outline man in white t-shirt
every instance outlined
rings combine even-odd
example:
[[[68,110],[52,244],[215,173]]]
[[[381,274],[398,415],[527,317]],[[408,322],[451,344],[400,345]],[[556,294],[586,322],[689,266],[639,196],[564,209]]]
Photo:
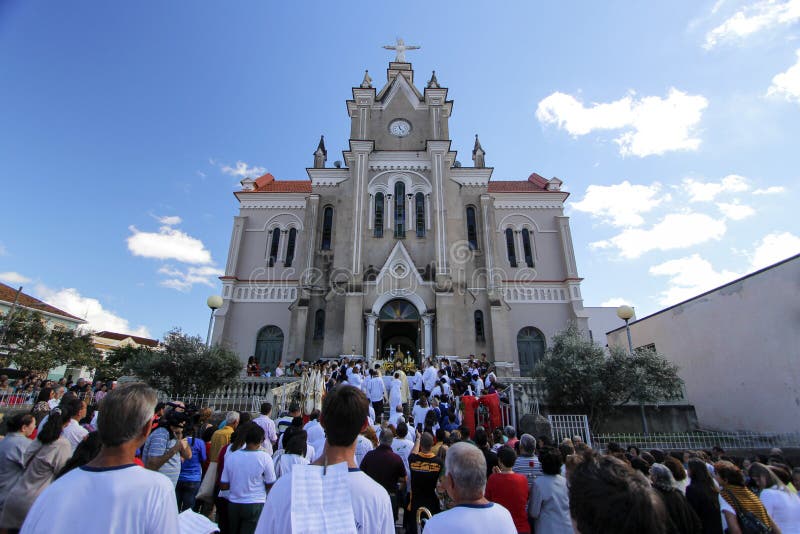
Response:
[[[404,422],[398,423],[396,428],[397,436],[393,440],[391,446],[392,450],[402,458],[407,473],[406,480],[406,485],[410,486],[410,472],[408,462],[408,458],[414,446],[414,442],[407,439],[409,430],[408,425]]]
[[[422,375],[423,390],[430,395],[437,382],[438,373],[436,367],[429,362]]]
[[[338,386],[325,396],[319,421],[327,434],[323,455],[314,464],[330,466],[347,462],[348,470],[347,481],[350,492],[350,500],[358,534],[393,534],[395,530],[390,498],[383,487],[358,469],[354,459],[357,435],[366,428],[369,401],[364,393],[351,386]],[[292,506],[292,472],[280,477],[271,489],[256,529],[256,534],[292,534],[292,514],[303,514],[301,506]],[[325,513],[325,510],[314,510],[315,514]]]
[[[412,400],[417,401],[421,394],[423,386],[422,381],[422,373],[417,369],[414,375],[410,378],[411,386]]]
[[[424,534],[478,533],[491,532],[513,533],[517,531],[510,512],[501,505],[488,501],[484,496],[486,481],[486,464],[482,451],[475,446],[464,442],[458,442],[448,449],[445,461],[445,474],[442,479],[442,485],[456,505],[452,509],[434,515],[424,526]]]
[[[257,425],[246,425],[239,430],[245,430],[245,447],[230,454],[225,460],[224,468],[220,480],[220,490],[228,490],[228,513],[229,531],[233,533],[254,531],[266,499],[266,492],[276,480],[276,476],[272,458],[260,447],[265,438],[263,429]]]
[[[177,504],[173,487],[168,478],[156,472],[137,466],[134,462],[136,450],[142,446],[151,429],[152,417],[157,400],[156,392],[143,383],[129,383],[117,387],[103,399],[103,409],[98,418],[98,431],[102,445],[100,453],[89,463],[73,470],[56,480],[40,494],[29,512],[21,530],[25,534],[52,532],[56,525],[75,525],[76,511],[91,506],[91,521],[83,521],[77,529],[83,534],[122,532],[133,534],[158,534],[179,531]]]
[[[383,409],[384,399],[386,395],[386,391],[383,380],[374,369],[369,369],[370,377],[366,383],[366,392],[376,414],[376,417],[383,414]]]

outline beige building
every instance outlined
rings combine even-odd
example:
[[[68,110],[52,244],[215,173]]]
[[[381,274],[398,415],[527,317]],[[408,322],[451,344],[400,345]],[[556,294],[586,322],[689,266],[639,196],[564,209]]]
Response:
[[[157,348],[159,344],[158,340],[120,333],[108,331],[101,331],[93,334],[92,337],[95,347],[102,353],[104,358],[113,350],[124,347],[130,347],[137,348],[143,346],[153,348]]]
[[[680,375],[685,383],[687,400],[694,405],[701,428],[727,431],[742,430],[764,432],[800,432],[800,254],[631,323],[632,342],[635,348],[651,345],[680,367]],[[625,327],[607,332],[609,344],[627,347]]]
[[[547,179],[535,173],[522,180],[495,179],[477,135],[470,156],[473,166],[463,167],[449,137],[449,125],[454,105],[434,74],[420,91],[410,62],[390,62],[383,87],[374,87],[368,74],[346,105],[350,129],[349,149],[330,168],[324,142],[321,138],[305,180],[278,180],[269,174],[244,180],[238,193],[239,215],[235,217],[222,289],[224,305],[216,311],[212,342],[228,345],[244,359],[254,355],[262,365],[272,368],[280,361],[349,355],[381,360],[400,351],[418,360],[428,355],[457,356],[486,353],[504,374],[527,374],[543,354],[552,336],[572,321],[587,329],[568,216],[563,215],[567,197],[558,178]]]

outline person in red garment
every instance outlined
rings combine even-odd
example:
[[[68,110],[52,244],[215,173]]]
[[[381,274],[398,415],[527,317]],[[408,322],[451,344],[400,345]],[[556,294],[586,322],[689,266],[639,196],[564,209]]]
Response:
[[[527,507],[529,495],[528,478],[523,475],[514,473],[512,469],[515,463],[517,456],[514,450],[507,446],[503,446],[497,453],[499,465],[494,469],[486,484],[485,496],[488,500],[501,505],[510,512],[518,534],[531,534],[531,529],[527,517]]]

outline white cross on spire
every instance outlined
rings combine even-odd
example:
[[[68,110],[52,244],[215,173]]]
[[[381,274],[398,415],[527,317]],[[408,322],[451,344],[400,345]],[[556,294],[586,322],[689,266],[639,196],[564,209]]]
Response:
[[[395,45],[384,45],[383,49],[394,50],[396,51],[395,63],[396,62],[406,63],[405,52],[408,50],[414,50],[422,48],[416,45],[405,45],[403,38],[397,37]]]

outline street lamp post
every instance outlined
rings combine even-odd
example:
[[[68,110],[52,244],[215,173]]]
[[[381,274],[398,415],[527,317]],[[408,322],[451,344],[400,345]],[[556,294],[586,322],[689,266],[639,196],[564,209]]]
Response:
[[[629,322],[634,315],[634,311],[632,307],[627,305],[622,305],[618,307],[617,312],[618,317],[625,321],[626,331],[630,356],[632,357],[634,354]],[[639,400],[640,413],[644,436],[649,434],[643,401]]]
[[[217,295],[213,295],[208,297],[207,301],[207,305],[210,309],[210,316],[208,329],[206,343],[207,346],[210,346],[212,327],[214,315],[214,311],[223,306],[223,300],[221,296]]]

